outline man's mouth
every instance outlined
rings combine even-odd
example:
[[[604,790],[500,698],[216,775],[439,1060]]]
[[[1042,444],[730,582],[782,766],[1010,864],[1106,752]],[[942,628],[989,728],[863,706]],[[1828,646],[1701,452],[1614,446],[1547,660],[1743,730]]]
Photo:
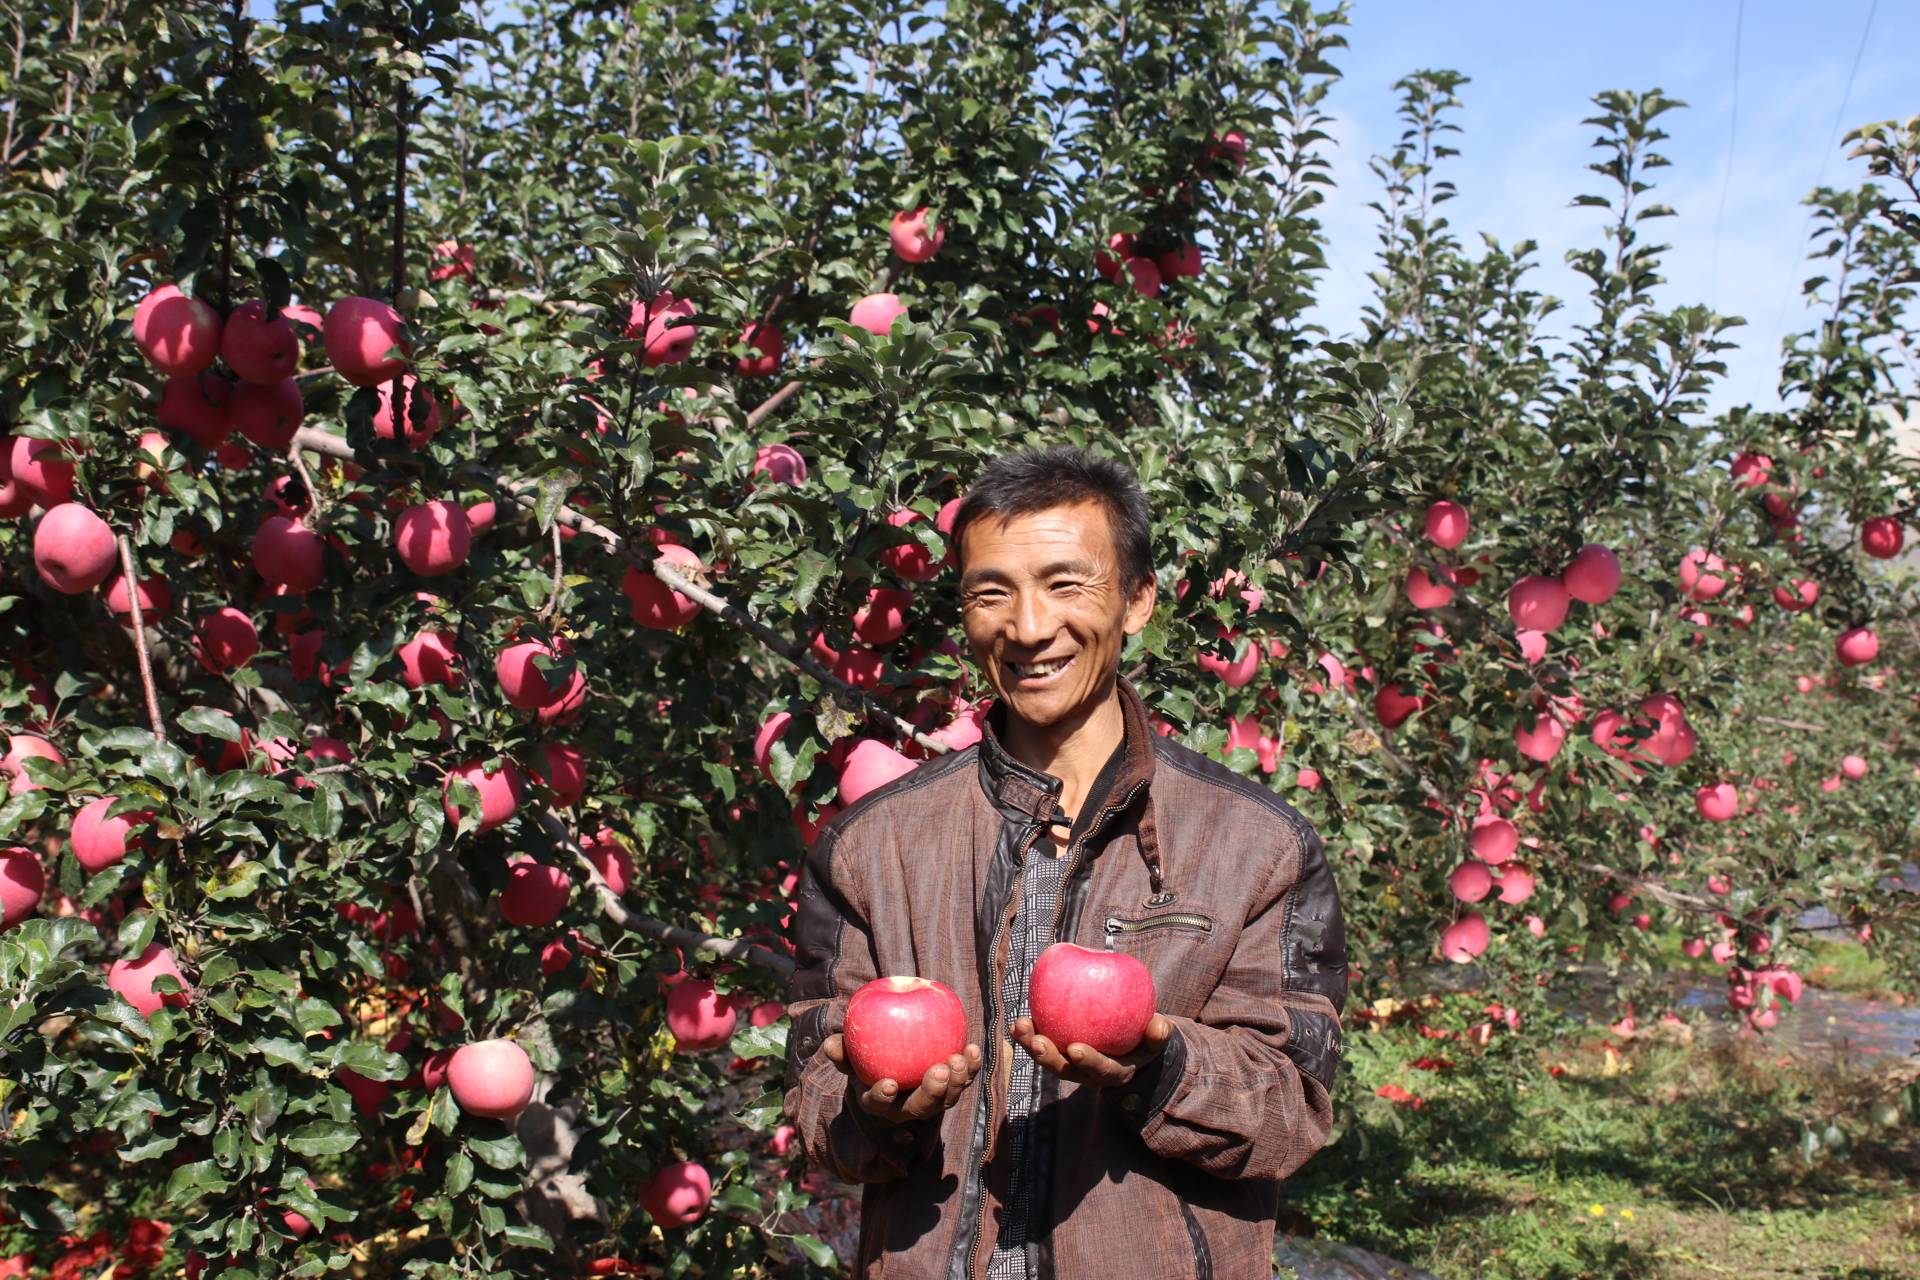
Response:
[[[1027,688],[1043,686],[1059,678],[1072,665],[1077,655],[1027,664],[1008,662],[1007,669],[1019,687]]]

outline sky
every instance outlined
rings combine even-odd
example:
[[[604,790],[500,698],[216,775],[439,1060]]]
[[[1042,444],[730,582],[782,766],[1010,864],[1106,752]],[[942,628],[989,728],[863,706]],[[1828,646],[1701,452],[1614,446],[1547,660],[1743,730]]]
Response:
[[[1774,407],[1780,340],[1808,323],[1799,296],[1809,222],[1802,199],[1815,185],[1856,185],[1865,178],[1862,162],[1848,159],[1837,138],[1859,124],[1920,113],[1913,54],[1920,49],[1920,3],[1910,0],[1618,0],[1572,3],[1543,0],[1355,0],[1346,50],[1332,59],[1343,74],[1325,103],[1333,117],[1335,193],[1320,213],[1330,244],[1317,319],[1336,333],[1357,331],[1375,254],[1377,179],[1367,170],[1370,156],[1390,152],[1401,130],[1393,82],[1415,69],[1453,69],[1469,75],[1451,142],[1463,152],[1443,169],[1460,194],[1441,208],[1469,249],[1488,231],[1506,245],[1529,236],[1540,243],[1532,286],[1569,304],[1548,325],[1563,333],[1586,314],[1584,281],[1564,265],[1565,251],[1596,244],[1604,210],[1572,207],[1575,194],[1606,190],[1584,166],[1594,160],[1591,95],[1607,89],[1659,89],[1689,105],[1661,117],[1671,167],[1656,172],[1657,198],[1679,214],[1642,225],[1657,242],[1671,244],[1657,297],[1666,306],[1700,302],[1747,320],[1708,408]]]

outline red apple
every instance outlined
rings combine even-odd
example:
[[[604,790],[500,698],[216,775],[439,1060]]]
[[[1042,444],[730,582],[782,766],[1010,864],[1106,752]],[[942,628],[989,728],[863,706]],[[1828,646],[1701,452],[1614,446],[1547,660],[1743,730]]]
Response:
[[[438,576],[454,571],[466,562],[471,548],[471,529],[464,509],[458,502],[435,500],[409,507],[394,523],[394,538],[397,554],[410,570],[423,576]]]
[[[1428,540],[1441,548],[1450,550],[1458,547],[1465,539],[1469,530],[1468,514],[1465,508],[1451,501],[1441,500],[1433,503],[1427,508],[1424,518],[1424,532]]]
[[[161,400],[156,410],[156,422],[160,427],[185,434],[206,449],[217,450],[226,442],[233,429],[231,402],[234,384],[212,369],[200,373],[170,377],[163,387]]]
[[[443,807],[448,821],[458,826],[460,811],[453,798],[452,790],[454,781],[463,781],[475,787],[479,794],[480,803],[479,830],[485,831],[501,825],[513,817],[524,797],[524,780],[518,768],[511,761],[503,760],[498,769],[489,774],[479,760],[467,762],[449,771],[443,786]]]
[[[655,367],[684,361],[691,353],[699,329],[689,322],[696,312],[691,300],[678,299],[670,292],[662,292],[650,300],[633,302],[624,335],[631,340],[645,340],[643,363],[646,367]]]
[[[865,296],[854,305],[849,317],[852,324],[880,337],[888,336],[896,320],[906,314],[907,308],[897,295],[890,292],[883,292]]]
[[[33,540],[33,559],[40,576],[48,585],[65,594],[82,594],[95,588],[111,574],[117,562],[118,547],[110,527],[90,509],[75,503],[63,503],[44,513],[35,530]]]
[[[206,303],[185,295],[170,282],[150,292],[136,307],[132,329],[136,344],[154,367],[171,376],[191,375],[207,368],[221,351],[222,322],[217,312]]]
[[[542,723],[562,722],[572,718],[583,704],[586,692],[586,678],[583,668],[576,662],[563,685],[556,687],[535,663],[538,658],[553,660],[570,656],[572,645],[562,637],[550,642],[520,641],[503,648],[496,661],[496,674],[503,692],[510,704],[521,710],[534,710]]]
[[[1898,554],[1903,546],[1904,532],[1900,521],[1892,516],[1872,517],[1863,522],[1860,532],[1861,547],[1866,554],[1875,558],[1888,559]]]
[[[106,985],[136,1008],[144,1016],[150,1016],[163,1007],[184,1007],[191,997],[192,991],[180,970],[170,949],[158,943],[151,943],[136,959],[117,959],[108,968]],[[180,982],[183,991],[163,994],[154,990],[155,980],[164,975]]]
[[[224,607],[201,619],[197,628],[195,651],[201,666],[211,674],[217,675],[247,665],[259,650],[259,636],[252,619],[245,613],[230,607]]]
[[[1454,595],[1453,588],[1444,582],[1436,583],[1425,569],[1416,566],[1408,571],[1404,587],[1405,593],[1415,608],[1424,610],[1442,607],[1450,603]],[[1450,575],[1443,574],[1443,580],[1450,580]]]
[[[737,341],[757,351],[759,355],[741,357],[736,362],[737,372],[744,377],[767,377],[773,375],[780,365],[785,349],[784,335],[776,324],[753,323],[741,334]]]
[[[1452,963],[1466,963],[1484,953],[1489,943],[1489,931],[1485,918],[1478,912],[1468,912],[1443,930],[1440,944],[1443,957]]]
[[[912,976],[879,977],[858,989],[849,1000],[844,1022],[844,1041],[847,1057],[859,1079],[869,1087],[884,1079],[893,1080],[904,1092],[919,1087],[928,1069],[965,1050],[968,1028],[967,1013],[958,995],[944,983]]]
[[[1568,595],[1587,604],[1596,605],[1607,602],[1617,591],[1623,576],[1619,560],[1612,550],[1599,544],[1586,544],[1570,561],[1561,574],[1561,581]]]
[[[687,624],[702,611],[698,603],[669,588],[652,573],[630,564],[623,577],[620,589],[630,602],[633,620],[652,629],[675,630]],[[657,557],[690,578],[702,573],[703,567],[697,555],[689,549],[672,543],[658,548]]]
[[[515,1119],[530,1102],[535,1088],[535,1073],[528,1055],[518,1044],[504,1038],[468,1043],[454,1052],[446,1067],[446,1083],[462,1111],[472,1115],[507,1120]]]
[[[907,630],[907,612],[913,600],[913,592],[905,589],[876,588],[869,591],[866,603],[854,614],[853,632],[868,645],[885,645],[899,639]]]
[[[11,440],[8,470],[10,480],[32,503],[49,510],[70,500],[74,482],[74,464],[67,460],[63,442],[20,436]]]
[[[656,1223],[663,1228],[687,1226],[699,1221],[706,1212],[712,1196],[711,1177],[700,1164],[683,1161],[664,1167],[644,1184],[641,1194],[642,1206]]]
[[[585,756],[576,746],[564,743],[543,743],[536,747],[532,756],[531,773],[550,793],[555,803],[564,808],[577,806],[585,793],[587,782]]]
[[[69,847],[82,867],[91,873],[123,861],[131,844],[140,843],[130,839],[133,832],[151,821],[153,813],[143,811],[108,817],[108,812],[118,799],[115,795],[101,796],[83,806],[75,816],[70,830]]]
[[[242,382],[232,389],[228,404],[231,424],[248,440],[264,449],[277,452],[288,448],[304,419],[304,399],[296,380],[287,378],[275,382],[261,383]]]
[[[0,929],[10,928],[32,914],[38,906],[44,893],[46,877],[41,863],[31,850],[22,847],[0,848]]]
[[[475,279],[477,265],[475,249],[471,246],[463,244],[455,238],[435,243],[433,248],[434,264],[430,271],[430,280],[435,283],[461,278]]]
[[[436,683],[451,688],[460,687],[463,677],[457,666],[458,660],[454,634],[445,631],[429,629],[420,632],[411,640],[401,645],[396,652],[402,663],[402,681],[410,688],[420,688],[429,683]]]
[[[1701,816],[1708,821],[1719,823],[1731,820],[1738,808],[1739,793],[1731,783],[1722,782],[1703,786],[1697,789],[1695,797],[1696,808]]]
[[[926,205],[913,210],[897,212],[893,217],[890,226],[890,240],[894,251],[903,261],[914,264],[926,262],[935,256],[943,246],[946,234],[945,227],[937,223],[929,223]]]
[[[296,591],[307,591],[319,586],[324,577],[325,542],[319,535],[306,527],[300,520],[283,516],[271,516],[262,522],[253,542],[252,559],[256,570],[266,582],[286,585]]]
[[[789,445],[782,443],[761,446],[757,451],[749,475],[767,475],[772,482],[798,486],[808,479],[808,468],[804,457]]]
[[[719,1048],[728,1043],[737,1025],[738,1011],[732,998],[718,993],[711,981],[690,979],[677,984],[669,994],[666,1003],[666,1025],[675,1038],[677,1052],[688,1053],[701,1052]]]
[[[327,311],[322,327],[323,343],[330,363],[352,386],[367,387],[389,382],[403,371],[412,346],[402,338],[403,321],[398,311],[385,302],[362,296],[350,296],[336,301]]]
[[[422,449],[439,430],[441,423],[441,410],[437,399],[429,388],[420,386],[412,373],[406,373],[399,380],[403,389],[402,420],[405,427],[403,444],[412,449]],[[395,429],[393,388],[383,382],[371,421],[374,432],[380,439],[393,440],[399,438]]]
[[[924,583],[938,577],[942,564],[916,539],[883,548],[880,557],[882,563],[901,577],[911,582]],[[924,518],[916,511],[904,508],[891,513],[887,518],[887,523],[896,528],[923,522]]]
[[[506,887],[501,890],[498,903],[501,916],[511,924],[527,927],[542,927],[551,923],[563,912],[571,896],[573,884],[564,870],[522,856],[509,866]]]
[[[292,325],[283,314],[269,320],[264,301],[251,300],[235,308],[227,317],[221,341],[221,354],[230,369],[244,382],[256,384],[273,384],[292,378],[299,368],[300,343]]]
[[[1565,619],[1569,605],[1569,593],[1558,580],[1541,576],[1529,575],[1517,580],[1508,592],[1507,601],[1510,617],[1517,628],[1544,633],[1553,632]]]
[[[1110,1057],[1125,1054],[1135,1048],[1156,1012],[1157,994],[1147,966],[1137,957],[1123,952],[1095,950],[1070,943],[1057,943],[1046,948],[1035,962],[1030,980],[1030,1003],[1034,1028],[1064,1053],[1071,1044],[1084,1044]]]

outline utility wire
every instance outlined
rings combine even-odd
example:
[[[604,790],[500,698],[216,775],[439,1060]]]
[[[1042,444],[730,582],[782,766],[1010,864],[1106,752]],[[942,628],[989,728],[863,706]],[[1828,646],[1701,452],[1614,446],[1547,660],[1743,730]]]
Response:
[[[1723,173],[1723,184],[1716,215],[1711,262],[1710,306],[1717,310],[1721,235],[1730,188],[1731,175],[1736,147],[1739,100],[1741,53],[1745,0],[1738,0],[1733,41],[1732,92],[1726,162]]]
[[[1837,147],[1851,94],[1877,12],[1878,0],[1870,0],[1868,11],[1827,144],[1822,150],[1814,190],[1823,185],[1826,169],[1832,153]],[[1783,336],[1785,315],[1790,304],[1799,293],[1799,286],[1790,278],[1788,295],[1782,301],[1774,326],[1776,345]],[[1814,210],[1810,207],[1797,240],[1800,250],[1795,262],[1803,261],[1807,236],[1815,216]]]

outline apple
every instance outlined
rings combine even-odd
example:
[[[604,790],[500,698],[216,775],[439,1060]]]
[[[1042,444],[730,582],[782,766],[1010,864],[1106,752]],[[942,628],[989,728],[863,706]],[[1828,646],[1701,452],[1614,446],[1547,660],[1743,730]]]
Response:
[[[156,411],[156,422],[161,428],[183,433],[206,449],[215,450],[223,446],[233,429],[231,402],[234,384],[212,369],[198,373],[171,377],[163,386],[161,399]]]
[[[342,1067],[335,1074],[336,1081],[352,1100],[356,1110],[366,1117],[377,1117],[394,1090],[389,1083],[370,1079],[350,1068]]]
[[[855,743],[840,771],[838,786],[838,798],[843,805],[850,805],[871,792],[913,771],[918,766],[895,749],[875,739],[863,738]]]
[[[129,850],[131,834],[135,829],[146,826],[154,816],[149,810],[108,817],[108,812],[120,797],[108,795],[92,800],[78,811],[71,825],[68,844],[76,859],[86,871],[95,872],[123,861]]]
[[[1836,638],[1835,651],[1838,661],[1844,666],[1858,666],[1874,660],[1879,653],[1879,642],[1876,634],[1869,627],[1854,627],[1843,632]]]
[[[1440,500],[1429,505],[1424,516],[1424,533],[1426,538],[1435,545],[1448,550],[1456,548],[1466,539],[1469,529],[1468,513],[1464,507],[1452,501]]]
[[[1084,1044],[1110,1057],[1128,1053],[1137,1046],[1156,1011],[1157,994],[1148,968],[1139,958],[1125,952],[1096,950],[1065,942],[1049,945],[1035,961],[1028,990],[1034,1028],[1064,1053],[1069,1044]]]
[[[403,392],[404,445],[413,449],[423,448],[438,431],[441,425],[441,408],[431,389],[420,386],[412,373],[405,373],[399,379]],[[371,420],[375,435],[381,439],[392,440],[402,438],[395,432],[394,397],[391,386],[383,384]]]
[[[511,705],[522,710],[534,710],[542,723],[562,722],[572,718],[583,704],[586,692],[586,677],[582,667],[576,662],[562,687],[556,688],[536,664],[538,657],[556,661],[570,655],[573,647],[565,638],[555,638],[552,642],[518,641],[502,650],[496,660],[496,674],[502,690]]]
[[[39,905],[45,889],[46,877],[41,863],[31,850],[18,846],[0,849],[0,929],[10,928],[32,914]]]
[[[755,323],[748,326],[737,339],[738,344],[746,345],[759,353],[755,356],[742,356],[736,362],[736,370],[742,377],[767,377],[773,375],[779,367],[785,351],[784,335],[778,326],[770,323]]]
[[[283,315],[268,319],[266,305],[262,300],[250,300],[235,308],[227,317],[222,336],[220,353],[229,368],[244,382],[265,385],[290,379],[299,371],[300,343],[292,325]]]
[[[476,277],[476,253],[472,246],[463,244],[455,238],[436,243],[433,247],[434,264],[430,271],[430,280],[435,283],[462,278],[470,280]]]
[[[445,1079],[455,1101],[466,1114],[511,1121],[517,1117],[531,1101],[535,1086],[534,1068],[526,1052],[512,1040],[492,1039],[468,1043],[456,1050],[447,1062]]]
[[[1409,570],[1405,582],[1404,590],[1410,602],[1418,609],[1431,609],[1445,606],[1453,600],[1454,592],[1452,586],[1434,582],[1425,569],[1417,566]]]
[[[1695,804],[1700,816],[1710,822],[1721,823],[1731,820],[1738,808],[1739,793],[1731,783],[1721,782],[1702,786],[1695,791]]]
[[[107,969],[107,985],[146,1017],[164,1007],[184,1007],[193,993],[169,948],[157,943],[150,943],[136,959],[116,959]],[[181,983],[182,991],[163,994],[154,990],[155,980],[163,976],[170,977]]]
[[[923,545],[915,539],[885,547],[880,554],[881,563],[909,582],[925,583],[939,576],[941,565]],[[887,518],[887,523],[896,529],[925,521],[919,512],[904,508],[891,513]]]
[[[1187,243],[1156,256],[1155,261],[1162,279],[1169,281],[1184,277],[1198,277],[1204,274],[1204,270],[1201,247],[1193,243]]]
[[[34,504],[49,510],[70,501],[74,480],[74,464],[66,460],[63,442],[20,436],[12,438],[8,462],[10,482]]]
[[[245,613],[230,607],[224,607],[201,619],[197,628],[195,654],[204,670],[215,675],[247,665],[259,650],[259,636],[252,619]]]
[[[1230,688],[1241,688],[1252,682],[1259,671],[1263,656],[1261,646],[1251,641],[1239,641],[1239,630],[1221,627],[1221,639],[1234,643],[1238,655],[1230,660],[1203,652],[1197,656],[1198,665],[1218,678]]]
[[[1612,550],[1600,544],[1587,544],[1580,549],[1561,573],[1561,582],[1570,598],[1594,605],[1605,603],[1616,593],[1623,577],[1619,559]]]
[[[443,785],[443,809],[449,822],[458,825],[461,813],[452,796],[453,782],[462,781],[473,786],[480,793],[479,831],[486,831],[501,825],[513,817],[524,798],[525,784],[519,769],[511,761],[502,760],[498,769],[487,773],[481,761],[471,760],[450,770]]]
[[[46,512],[40,519],[33,536],[33,560],[42,579],[55,590],[67,594],[82,594],[95,588],[111,574],[117,563],[118,548],[111,528],[90,509],[75,503],[64,503]]]
[[[291,377],[274,382],[264,383],[242,382],[231,389],[228,404],[231,425],[248,440],[265,450],[282,451],[290,445],[304,419],[304,399],[297,381]]]
[[[1398,684],[1390,682],[1381,686],[1376,692],[1374,698],[1375,713],[1383,726],[1390,729],[1397,727],[1425,705],[1425,700],[1419,696],[1404,694]]]
[[[542,927],[551,923],[563,912],[572,894],[573,884],[566,872],[560,868],[541,863],[521,855],[508,868],[507,885],[500,891],[498,907],[501,915],[508,923],[526,927]]]
[[[1509,615],[1517,628],[1550,634],[1564,622],[1569,606],[1569,593],[1557,579],[1529,574],[1517,580],[1507,593]]]
[[[905,589],[875,588],[869,591],[866,602],[853,616],[853,629],[856,636],[869,645],[885,645],[899,639],[907,630],[907,612],[913,600],[913,591]]]
[[[1159,268],[1153,260],[1145,257],[1127,257],[1122,264],[1134,292],[1143,297],[1152,298],[1158,295],[1163,285]]]
[[[1524,718],[1515,728],[1516,747],[1525,757],[1544,764],[1555,758],[1563,745],[1566,737],[1566,727],[1550,712],[1535,715],[1530,728]]]
[[[1470,859],[1458,865],[1449,876],[1449,886],[1453,896],[1463,902],[1474,903],[1485,899],[1492,890],[1494,883],[1493,875],[1488,865],[1476,859]]]
[[[564,808],[576,807],[585,794],[587,782],[585,756],[577,747],[566,743],[543,743],[535,748],[530,768],[533,777],[546,787],[556,804]]]
[[[300,519],[276,515],[262,521],[253,541],[252,561],[261,578],[270,583],[284,584],[296,591],[307,591],[319,586],[324,577],[325,542],[319,535],[306,527]]]
[[[892,218],[889,233],[893,251],[904,261],[911,264],[923,263],[936,256],[945,243],[946,228],[938,223],[929,223],[927,206],[922,206],[914,210],[897,212]]]
[[[613,829],[603,826],[598,832],[582,841],[582,850],[616,896],[622,896],[637,879],[637,871],[632,858]]]
[[[907,307],[896,294],[889,292],[869,294],[856,302],[850,313],[850,323],[883,338],[888,336],[896,320],[906,314]]]
[[[457,666],[458,657],[453,633],[427,628],[399,647],[397,654],[402,664],[402,681],[410,688],[420,688],[429,683],[441,684],[451,689],[460,687],[463,677]]]
[[[17,795],[27,791],[43,789],[40,783],[32,781],[23,766],[28,759],[41,759],[55,765],[65,765],[65,757],[52,743],[36,735],[13,732],[9,737],[9,747],[4,757],[0,757],[0,772],[9,778],[8,795]]]
[[[1243,168],[1249,153],[1249,140],[1238,131],[1230,131],[1216,139],[1210,139],[1206,149],[1206,155],[1209,160],[1226,160],[1231,163],[1236,172]]]
[[[1680,563],[1679,576],[1685,598],[1700,602],[1710,601],[1721,595],[1727,587],[1726,564],[1722,558],[1695,546],[1685,554]]]
[[[349,383],[359,388],[387,383],[402,372],[413,347],[405,340],[401,314],[387,303],[363,296],[349,296],[336,301],[327,311],[322,326],[323,343],[330,363]]]
[[[1768,483],[1774,461],[1767,455],[1749,452],[1743,452],[1735,457],[1730,468],[1732,479],[1744,488],[1754,488]]]
[[[641,1191],[641,1204],[654,1222],[663,1228],[687,1226],[699,1221],[707,1211],[712,1195],[711,1178],[703,1166],[690,1161],[682,1161],[666,1166],[645,1182]]]
[[[858,1078],[869,1087],[884,1079],[894,1081],[903,1092],[920,1086],[928,1069],[965,1050],[968,1028],[967,1013],[957,993],[943,983],[914,976],[892,976],[873,979],[854,992],[847,1005],[843,1031],[846,1055]]]
[[[792,714],[784,709],[765,719],[756,736],[753,751],[754,762],[769,782],[776,780],[771,772],[770,757],[773,745],[783,737],[793,720]]]
[[[1506,819],[1491,815],[1483,815],[1474,822],[1469,842],[1475,857],[1488,864],[1497,866],[1511,859],[1518,847],[1518,831],[1514,824]]]
[[[673,987],[666,1000],[666,1025],[675,1038],[675,1051],[683,1053],[702,1052],[722,1047],[728,1043],[737,1025],[738,1011],[732,998],[718,993],[712,981],[689,979]]]
[[[808,468],[804,457],[789,445],[782,442],[758,447],[749,475],[767,475],[772,482],[798,486],[808,479]]]
[[[456,501],[434,500],[410,507],[394,522],[394,540],[397,554],[410,570],[422,576],[440,576],[451,572],[466,563],[471,547],[471,528],[464,508]]]
[[[695,601],[673,590],[653,574],[630,564],[622,578],[621,589],[631,603],[633,621],[652,629],[676,630],[693,620],[701,611],[701,606]],[[694,552],[675,543],[659,547],[656,557],[690,578],[702,573],[705,569]]]
[[[153,367],[171,376],[191,375],[207,368],[220,353],[222,342],[222,322],[217,312],[208,304],[184,294],[170,282],[148,293],[136,307],[132,329],[136,344]]]
[[[1499,868],[1496,874],[1500,901],[1510,904],[1521,904],[1531,898],[1536,886],[1535,877],[1526,865],[1516,862],[1510,862]]]
[[[1849,754],[1844,756],[1841,765],[1842,776],[1850,780],[1858,780],[1865,777],[1869,770],[1868,762],[1864,757],[1856,754]]]
[[[1118,283],[1123,270],[1122,261],[1136,256],[1134,236],[1126,233],[1114,233],[1108,238],[1106,251],[1097,252],[1094,260],[1095,270],[1110,283]]]
[[[1889,559],[1899,554],[1903,544],[1904,532],[1900,521],[1894,517],[1883,516],[1866,519],[1861,526],[1860,539],[1863,551],[1872,558]]]
[[[1776,603],[1787,612],[1801,612],[1813,606],[1820,598],[1820,586],[1818,582],[1805,579],[1794,579],[1773,588],[1772,595]]]
[[[1447,927],[1441,935],[1440,946],[1443,957],[1450,962],[1464,964],[1484,953],[1490,941],[1489,929],[1484,916],[1475,911],[1466,913]]]
[[[631,305],[625,336],[631,340],[644,340],[643,366],[656,367],[685,361],[691,353],[699,329],[690,323],[696,311],[692,302],[664,291],[648,301],[636,301]]]

